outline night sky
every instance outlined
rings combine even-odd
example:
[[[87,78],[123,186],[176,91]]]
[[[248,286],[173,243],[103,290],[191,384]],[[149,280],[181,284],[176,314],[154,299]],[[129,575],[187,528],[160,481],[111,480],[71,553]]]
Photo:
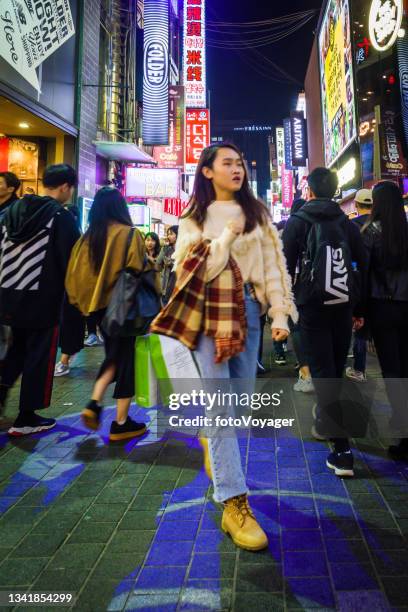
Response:
[[[208,47],[208,85],[211,92],[212,119],[215,124],[220,120],[247,120],[260,123],[266,122],[273,125],[280,122],[290,111],[303,84],[319,13],[301,29],[282,41],[257,49],[288,72],[300,82],[299,86],[275,82],[258,74],[245,61],[243,55],[251,54],[251,64],[263,64],[262,71],[266,70],[267,64],[249,51],[241,52]],[[207,19],[213,21],[243,22],[269,19],[305,10],[322,8],[322,0],[290,0],[286,2],[278,2],[274,0],[221,0],[207,0]],[[212,33],[210,37],[216,37],[220,36]]]

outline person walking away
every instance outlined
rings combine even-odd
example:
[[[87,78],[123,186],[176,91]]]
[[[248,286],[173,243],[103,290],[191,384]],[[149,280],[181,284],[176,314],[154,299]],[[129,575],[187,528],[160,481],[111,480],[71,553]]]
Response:
[[[82,412],[82,420],[89,429],[96,430],[100,428],[103,408],[102,403],[107,388],[112,382],[116,383],[113,397],[117,400],[117,415],[110,428],[110,441],[119,441],[138,437],[146,432],[146,424],[136,422],[129,417],[129,410],[135,391],[134,380],[135,336],[126,336],[110,337],[105,333],[101,324],[117,281],[123,266],[127,250],[126,267],[138,274],[144,269],[145,251],[143,237],[137,229],[132,229],[132,222],[125,199],[119,190],[108,187],[104,187],[97,192],[89,214],[89,226],[84,236],[79,239],[72,252],[66,276],[66,290],[70,303],[76,307],[86,316],[94,314],[103,335],[105,351],[105,359],[98,373],[90,401]]]
[[[366,368],[367,354],[368,332],[367,322],[361,329],[354,332],[353,347],[353,367],[346,367],[346,376],[352,380],[362,383],[366,382]],[[371,189],[361,189],[356,193],[355,200],[355,207],[358,215],[351,220],[359,227],[360,232],[368,222],[371,215],[373,202]]]
[[[179,230],[178,226],[172,226],[167,229],[167,238],[168,244],[163,247],[157,259],[157,266],[162,272],[162,304],[166,306],[174,289],[176,279],[176,275],[173,269],[174,264],[173,257],[175,250]]]
[[[338,182],[336,173],[324,168],[316,168],[308,177],[309,200],[299,211],[290,217],[283,236],[284,248],[291,277],[296,278],[295,287],[296,302],[299,309],[302,344],[306,351],[317,396],[317,408],[315,412],[315,424],[311,433],[320,440],[327,437],[325,428],[333,431],[332,424],[341,425],[341,407],[339,403],[342,386],[342,380],[354,323],[355,330],[363,326],[363,307],[359,304],[354,306],[353,283],[354,266],[364,279],[366,272],[366,259],[364,246],[357,226],[348,219],[333,198],[337,190]],[[348,440],[343,437],[334,437],[334,449],[327,459],[327,466],[333,470],[337,476],[353,476],[353,457]],[[296,277],[296,271],[298,264],[301,269]]]
[[[303,346],[299,325],[299,323],[295,324],[289,318],[289,325],[293,347],[297,360],[297,364],[296,368],[299,372],[298,376],[298,380],[293,387],[294,391],[305,393],[314,393],[314,388],[306,353]],[[293,202],[290,213],[291,216],[297,212],[306,204],[306,200],[299,198]]]
[[[205,149],[201,155],[196,173],[194,190],[189,209],[181,221],[175,255],[175,261],[178,280],[171,300],[152,324],[151,331],[176,337],[193,349],[203,379],[256,378],[260,330],[260,315],[269,308],[273,340],[282,341],[288,336],[287,316],[297,317],[281,244],[277,231],[273,226],[266,208],[253,194],[250,188],[242,154],[235,145],[219,143]],[[203,443],[206,472],[212,475],[214,486],[214,500],[223,504],[222,529],[230,535],[237,546],[250,550],[260,550],[268,545],[267,536],[257,522],[248,503],[248,491],[242,467],[237,439],[233,434],[227,437],[217,434]],[[191,306],[193,295],[197,309],[192,316]],[[191,316],[195,319],[197,326],[190,326]],[[189,285],[193,280],[194,286],[189,294]],[[234,409],[229,405],[226,409],[230,414]]]
[[[17,192],[20,187],[21,183],[17,176],[11,172],[0,172],[0,223],[1,223],[7,211],[12,204],[18,200]]]
[[[60,329],[59,344],[61,351],[60,361],[55,366],[54,377],[62,377],[70,374],[70,370],[77,355],[83,348],[84,344],[85,328],[85,319],[79,311],[73,306],[69,302],[65,295],[63,305]],[[81,232],[79,207],[75,204],[71,204],[66,208],[72,215],[76,223],[79,232]]]
[[[389,452],[397,458],[408,458],[408,294],[408,225],[405,214],[402,195],[396,183],[389,181],[382,181],[373,188],[373,205],[371,217],[363,228],[362,236],[369,255],[369,280],[368,319],[392,411],[391,426],[402,434],[399,444],[390,446]]]
[[[4,406],[10,389],[21,375],[19,415],[8,432],[10,436],[22,436],[50,429],[55,426],[55,420],[42,417],[35,412],[50,405],[62,303],[64,294],[64,278],[71,250],[80,235],[72,215],[64,208],[70,200],[77,183],[77,177],[73,168],[65,164],[49,166],[44,172],[43,181],[45,196],[28,195],[14,202],[8,209],[3,219],[0,255],[0,322],[12,328],[13,341],[3,365],[0,388],[0,405]]]

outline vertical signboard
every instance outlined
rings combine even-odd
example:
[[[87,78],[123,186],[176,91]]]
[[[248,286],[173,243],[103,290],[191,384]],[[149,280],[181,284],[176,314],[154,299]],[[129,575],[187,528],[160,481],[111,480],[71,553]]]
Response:
[[[169,80],[169,7],[168,0],[145,0],[144,5],[144,65],[143,88],[143,139],[145,144],[152,145],[167,145],[169,141],[169,94],[168,90]]]
[[[386,178],[393,179],[403,177],[406,173],[406,162],[403,153],[401,143],[398,137],[397,117],[393,109],[388,109],[382,112],[382,121],[379,127],[381,162],[381,178]]]
[[[205,0],[184,0],[184,42],[183,61],[184,75],[185,97],[186,108],[206,108],[206,43],[205,20]]]
[[[169,142],[168,146],[154,147],[153,156],[157,162],[159,167],[164,168],[178,168],[182,170],[184,167],[184,146],[185,142],[184,123],[184,87],[180,86],[170,86],[169,95]]]
[[[355,93],[353,71],[353,60],[351,36],[349,0],[328,0],[319,36],[320,80],[322,103],[324,141],[326,165],[330,167],[345,150],[357,136],[355,101]]]
[[[306,167],[307,163],[307,141],[306,124],[303,111],[293,111],[291,114],[290,124],[291,122],[291,151],[292,157],[291,161],[293,167]]]
[[[186,174],[195,174],[198,162],[203,149],[210,145],[210,115],[208,109],[186,109],[186,151],[185,170]]]
[[[284,122],[284,159],[286,169],[292,169],[292,153],[291,130],[291,118],[285,118],[283,124]]]
[[[287,169],[283,163],[281,170],[282,176],[282,204],[285,209],[290,209],[293,203],[293,172]]]
[[[284,128],[282,127],[276,127],[276,153],[277,157],[278,173],[281,177],[282,170],[282,166],[285,161],[285,149]]]

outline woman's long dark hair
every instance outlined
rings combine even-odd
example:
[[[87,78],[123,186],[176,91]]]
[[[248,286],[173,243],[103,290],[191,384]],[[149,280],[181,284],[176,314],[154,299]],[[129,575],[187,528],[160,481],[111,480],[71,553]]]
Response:
[[[131,227],[133,225],[125,199],[119,190],[108,187],[102,187],[96,194],[89,215],[89,226],[84,236],[84,240],[88,243],[89,247],[90,259],[93,270],[97,274],[101,268],[105,253],[107,238],[108,227],[110,223],[114,222]]]
[[[219,150],[223,148],[229,148],[237,153],[242,161],[245,174],[243,184],[241,188],[235,195],[235,199],[241,206],[245,215],[246,221],[245,232],[247,233],[255,229],[256,225],[266,225],[270,217],[269,212],[264,204],[256,198],[251,189],[249,184],[247,172],[242,153],[236,145],[226,142],[221,142],[203,149],[198,165],[195,177],[194,187],[192,196],[190,200],[189,207],[183,218],[193,218],[202,229],[205,220],[207,208],[212,202],[216,200],[216,194],[211,180],[206,178],[202,171],[204,167],[212,168]]]
[[[152,238],[155,242],[155,245],[154,250],[153,257],[157,257],[159,254],[161,249],[160,240],[159,236],[154,232],[148,232],[145,236],[145,242],[148,237]]]
[[[408,224],[404,208],[403,198],[400,190],[397,184],[391,181],[382,181],[375,186],[373,190],[373,205],[371,217],[371,223],[379,222],[381,226],[382,252],[384,264],[388,269],[400,269],[408,267]]]

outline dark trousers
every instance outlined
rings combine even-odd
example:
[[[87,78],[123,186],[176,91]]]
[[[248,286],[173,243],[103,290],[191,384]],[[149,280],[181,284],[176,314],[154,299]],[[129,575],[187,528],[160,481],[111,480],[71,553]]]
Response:
[[[85,332],[85,317],[65,298],[63,305],[62,316],[60,331],[59,345],[62,353],[71,356],[77,353],[83,349],[83,345]]]
[[[332,433],[331,438],[338,438],[335,432],[340,431],[342,427],[341,407],[339,402],[342,389],[342,379],[352,335],[352,313],[351,308],[343,306],[299,306],[300,320],[301,340],[308,357],[309,365],[316,392],[318,404],[318,412],[323,424],[323,428]],[[346,440],[335,439],[338,452],[349,447]]]
[[[265,314],[260,317],[260,339],[258,357],[258,363],[262,363],[263,354],[264,338],[264,328],[266,323],[267,315]]]
[[[365,373],[366,369],[367,349],[367,342],[366,338],[362,338],[357,334],[355,334],[353,346],[354,368],[356,371]]]
[[[369,317],[371,330],[387,392],[393,413],[393,421],[396,427],[403,427],[402,436],[408,437],[407,427],[408,423],[408,302],[400,302],[376,300],[372,300],[369,309]]]
[[[1,381],[2,393],[6,393],[22,374],[19,409],[21,414],[26,414],[50,406],[58,341],[58,327],[41,329],[12,328],[13,340],[3,365]]]
[[[308,365],[308,359],[303,346],[299,324],[294,324],[291,318],[289,318],[289,325],[293,347],[298,362],[299,368],[301,368]]]

